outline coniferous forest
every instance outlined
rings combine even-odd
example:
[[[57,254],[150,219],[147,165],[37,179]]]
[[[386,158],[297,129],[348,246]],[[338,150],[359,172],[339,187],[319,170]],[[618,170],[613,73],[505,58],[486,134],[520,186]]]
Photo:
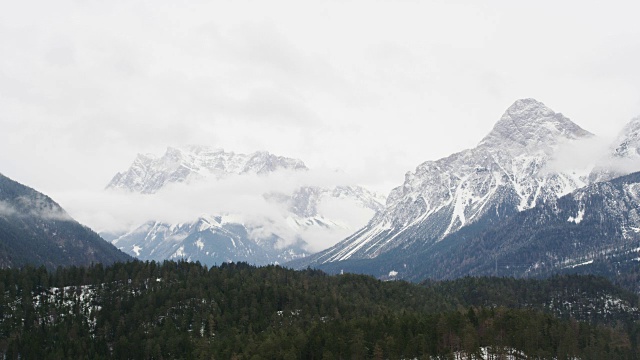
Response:
[[[330,276],[318,270],[295,271],[277,266],[255,267],[242,263],[231,263],[211,268],[195,263],[166,261],[162,263],[133,261],[110,266],[70,267],[49,271],[44,268],[0,269],[0,352],[8,359],[385,359],[446,359],[463,354],[477,357],[488,353],[498,357],[508,354],[525,359],[638,359],[640,332],[637,295],[614,286],[605,279],[592,276],[565,275],[543,280],[520,280],[501,278],[465,278],[453,281],[412,284],[399,281],[383,282],[367,276],[349,274]]]

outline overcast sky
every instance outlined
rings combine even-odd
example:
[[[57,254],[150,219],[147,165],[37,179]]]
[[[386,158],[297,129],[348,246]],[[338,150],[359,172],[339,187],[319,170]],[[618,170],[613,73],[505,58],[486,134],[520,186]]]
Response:
[[[533,97],[592,132],[608,137],[640,113],[640,2],[633,1],[508,1],[454,1],[132,1],[0,1],[0,172],[62,202],[76,191],[101,191],[116,172],[127,169],[137,153],[162,154],[167,146],[203,144],[243,153],[262,150],[303,160],[311,168],[338,168],[363,185],[385,191],[402,183],[404,174],[426,160],[433,160],[475,145],[517,98]]]

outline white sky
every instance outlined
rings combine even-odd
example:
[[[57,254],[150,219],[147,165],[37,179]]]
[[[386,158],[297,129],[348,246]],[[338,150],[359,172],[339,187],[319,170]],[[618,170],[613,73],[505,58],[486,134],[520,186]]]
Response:
[[[509,105],[518,98],[533,97],[592,132],[607,136],[617,132],[630,118],[640,115],[640,1],[498,1],[442,1],[90,1],[22,1],[0,0],[0,172],[53,197],[63,205],[72,192],[101,191],[115,173],[127,169],[138,152],[162,154],[168,145],[203,144],[244,153],[261,150],[301,159],[311,168],[339,168],[361,184],[385,192],[403,182],[404,174],[426,160],[433,160],[475,145],[492,127]]]

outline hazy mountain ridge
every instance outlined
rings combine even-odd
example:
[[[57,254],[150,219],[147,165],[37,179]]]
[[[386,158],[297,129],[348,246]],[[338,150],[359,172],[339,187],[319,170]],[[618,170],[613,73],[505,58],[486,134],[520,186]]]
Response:
[[[280,170],[308,170],[302,161],[295,159],[277,156],[267,152],[256,152],[248,155],[235,153],[203,146],[189,146],[184,149],[169,147],[161,158],[150,154],[139,154],[127,171],[116,174],[106,187],[108,189],[119,189],[148,194],[154,193],[169,184],[187,182],[194,178],[213,177],[218,178],[234,174],[266,174]]]
[[[333,188],[325,188],[317,186],[304,186],[294,191],[291,195],[282,193],[269,193],[264,195],[267,200],[278,202],[286,205],[289,211],[295,215],[302,218],[311,218],[319,215],[318,207],[323,200],[328,198],[345,199],[351,200],[361,205],[362,207],[370,209],[376,213],[384,209],[385,197],[359,186],[337,186]]]
[[[127,261],[131,258],[100,238],[96,233],[72,219],[57,203],[47,196],[12,180],[0,174],[0,267],[19,267],[27,264],[37,266],[43,265],[52,268],[59,266],[82,265],[86,266],[92,263],[103,263],[108,264],[118,261]]]

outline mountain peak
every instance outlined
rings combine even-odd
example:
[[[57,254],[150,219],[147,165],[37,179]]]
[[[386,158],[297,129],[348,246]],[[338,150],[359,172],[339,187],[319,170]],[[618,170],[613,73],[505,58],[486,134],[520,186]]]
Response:
[[[555,113],[543,103],[533,98],[525,98],[516,100],[506,111],[506,113],[511,114],[533,113],[537,113],[546,115],[550,115]]]
[[[592,136],[592,134],[582,128],[560,113],[556,113],[541,102],[531,98],[516,100],[505,112],[489,134],[481,141],[480,145],[495,147],[511,144],[523,147],[553,145],[562,139],[572,140]]]

